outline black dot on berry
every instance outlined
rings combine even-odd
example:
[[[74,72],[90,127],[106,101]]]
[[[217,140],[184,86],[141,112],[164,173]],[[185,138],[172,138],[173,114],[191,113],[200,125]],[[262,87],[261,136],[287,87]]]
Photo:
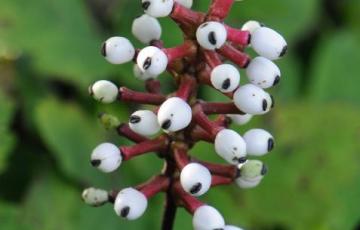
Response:
[[[281,77],[277,75],[275,78],[274,83],[273,81],[273,86],[277,85],[278,84],[279,84],[281,78],[279,78]]]
[[[131,115],[129,121],[131,124],[135,124],[140,122],[141,121],[141,117],[140,117],[136,115],[132,115],[132,117]]]
[[[196,193],[200,192],[201,188],[202,188],[202,184],[201,183],[197,183],[190,189],[190,193],[193,194],[198,194]]]
[[[107,53],[106,52],[106,42],[103,42],[102,46],[101,47],[101,55],[105,57],[106,57]]]
[[[226,80],[225,79],[222,85],[222,89],[226,90],[230,87],[231,83],[231,81],[228,77]]]
[[[216,45],[217,42],[216,37],[216,33],[213,31],[209,33],[208,38],[209,42],[213,45]]]
[[[268,150],[269,152],[272,151],[275,145],[275,143],[273,139],[271,137],[268,141]]]
[[[151,65],[152,61],[151,57],[147,57],[149,58],[146,58],[144,64],[143,63],[143,67],[146,71]]]
[[[149,1],[146,1],[142,3],[142,8],[145,10],[147,10],[151,4]]]
[[[263,111],[266,111],[268,107],[268,104],[266,99],[263,99],[262,106]]]
[[[121,210],[121,211],[120,213],[121,217],[126,218],[128,215],[130,211],[130,208],[131,207],[127,206],[122,209]]]

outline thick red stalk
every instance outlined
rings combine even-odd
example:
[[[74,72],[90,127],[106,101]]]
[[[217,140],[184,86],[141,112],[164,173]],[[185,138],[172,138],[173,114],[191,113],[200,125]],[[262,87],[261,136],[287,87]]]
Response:
[[[120,147],[121,152],[123,157],[124,162],[125,161],[145,153],[154,152],[158,152],[165,149],[168,146],[169,142],[168,144],[169,141],[167,136],[163,135],[164,136],[159,136],[157,139],[144,141],[135,145],[131,146]]]
[[[222,21],[229,13],[234,2],[234,0],[212,0],[212,2],[208,12],[208,18],[209,20],[213,20]]]
[[[205,205],[204,204],[196,198],[188,194],[184,191],[178,181],[175,185],[174,183],[174,191],[178,198],[180,199],[181,203],[181,204],[189,213],[194,214],[194,213],[198,207]]]
[[[224,46],[217,50],[219,54],[220,54],[228,59],[237,65],[242,68],[246,68],[251,60],[249,55],[240,51],[233,46],[229,44],[225,44]]]
[[[218,134],[217,133],[223,129],[224,128],[220,126],[210,120],[209,119],[205,114],[202,109],[202,105],[198,104],[193,107],[193,120],[201,127],[214,137]]]
[[[207,50],[205,50],[204,53],[204,57],[206,62],[212,69],[219,65],[223,64],[221,59],[217,53],[213,51]]]
[[[213,177],[212,175],[212,180],[211,187],[219,186],[221,185],[225,185],[233,183],[233,179],[228,177],[223,177],[214,175]]]
[[[190,163],[189,157],[187,153],[187,150],[183,148],[174,148],[173,153],[174,151],[174,158],[177,166],[180,170],[184,168],[186,165]]]
[[[143,193],[148,199],[161,192],[165,192],[168,188],[170,184],[170,182],[169,178],[163,175],[159,175],[154,177],[147,182],[144,183],[144,184],[137,186],[137,189]]]
[[[202,109],[204,113],[209,115],[210,114],[246,114],[237,108],[233,102],[228,103],[216,102],[202,102],[201,105]]]
[[[227,40],[228,40],[234,43],[243,47],[248,45],[250,41],[251,36],[249,31],[244,31],[227,26],[225,26],[225,27],[227,31]]]
[[[161,85],[160,81],[154,79],[150,79],[145,82],[145,87],[147,91],[148,92],[154,94],[161,94]]]
[[[162,95],[150,93],[137,92],[129,89],[125,87],[121,87],[119,91],[119,100],[123,101],[124,102],[129,102],[141,104],[160,105],[166,100],[166,97]]]
[[[213,143],[214,141],[214,137],[215,136],[211,135],[199,126],[197,124],[192,130],[190,134],[192,140],[196,142],[197,141],[201,141],[201,140],[206,142]]]
[[[211,173],[211,174],[220,176],[225,177],[231,178],[233,179],[238,177],[238,170],[237,166],[233,165],[224,165],[207,162],[198,160],[194,158],[191,159],[203,165],[207,168],[208,168]]]
[[[176,96],[181,98],[186,101],[188,101],[196,86],[196,82],[195,78],[188,75],[185,75],[180,77],[180,81],[181,81],[177,92],[176,95]]]
[[[163,49],[168,58],[168,62],[170,63],[174,62],[174,60],[186,57],[190,57],[195,55],[197,52],[197,48],[193,41],[187,40],[181,45],[176,47]]]
[[[143,142],[148,140],[147,138],[140,135],[131,130],[128,124],[121,124],[121,125],[116,128],[118,129],[116,129],[119,135],[123,136],[132,141],[136,143]]]
[[[200,12],[196,12],[192,10],[187,8],[180,4],[176,2],[175,2],[173,10],[170,16],[174,21],[182,26],[188,27],[189,26],[196,27],[201,24],[204,20],[205,18],[205,14]]]

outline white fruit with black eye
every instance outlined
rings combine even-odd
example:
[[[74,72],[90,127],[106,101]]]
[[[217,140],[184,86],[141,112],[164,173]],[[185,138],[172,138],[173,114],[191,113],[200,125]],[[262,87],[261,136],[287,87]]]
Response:
[[[253,188],[259,185],[264,176],[267,172],[267,168],[261,161],[255,160],[248,160],[239,170],[239,176],[236,180],[236,184],[241,188],[245,188],[245,189],[249,188]]]
[[[215,149],[215,150],[219,156],[220,156],[224,159],[231,164],[241,164],[246,162],[247,161],[246,154],[246,144],[243,138],[236,132],[232,130],[228,129],[223,129],[216,135],[214,143]]]
[[[271,60],[274,60],[278,59],[282,57],[286,54],[287,50],[287,44],[284,38],[278,33],[274,30],[266,27],[260,27],[252,33],[251,40],[251,45],[252,47],[259,55]]]
[[[123,64],[129,62],[134,58],[135,54],[135,49],[129,40],[123,37],[111,37],[106,41],[102,44],[101,53],[105,58],[107,61],[113,64]]]
[[[85,189],[82,194],[82,198],[86,204],[97,207],[102,205],[108,202],[109,198],[108,192],[104,190],[95,188],[87,188],[89,189]]]
[[[200,196],[206,193],[209,189],[211,185],[211,174],[207,168],[200,164],[196,163],[190,163],[183,168],[180,175],[180,180],[182,187],[185,191],[193,196]]]
[[[254,115],[247,114],[241,115],[243,114],[228,114],[227,117],[229,117],[234,124],[239,125],[244,125],[251,121],[251,120],[253,116]]]
[[[117,215],[124,218],[129,220],[133,220],[137,219],[143,215],[147,207],[148,202],[146,197],[144,194],[137,190],[132,188],[128,188],[121,190],[118,194],[115,200],[114,207],[114,209]]]
[[[141,71],[151,76],[157,76],[164,72],[166,70],[168,63],[168,59],[166,54],[160,49],[156,47],[152,46],[148,46],[140,51],[137,58],[137,64]]]
[[[245,133],[243,137],[246,143],[247,147],[247,151],[248,155],[258,156],[262,156],[268,153],[273,149],[275,144],[274,137],[268,132],[262,129],[251,129]]]
[[[145,13],[151,16],[156,18],[161,17],[165,17],[171,14],[174,4],[174,0],[142,0],[142,8],[143,8]]]
[[[120,150],[116,145],[109,143],[105,143],[98,145],[93,151],[91,155],[91,165],[106,173],[109,173],[115,171],[120,165],[122,161],[122,156]]]
[[[246,69],[246,71],[248,78],[251,83],[256,85],[264,89],[272,87],[276,85],[280,82],[281,77],[281,73],[280,70],[277,65],[268,59],[263,57],[255,57],[250,63]]]
[[[234,226],[229,225],[225,226],[226,227],[222,230],[242,230],[244,229]]]
[[[172,132],[176,132],[181,130],[187,127],[190,123],[192,119],[192,110],[190,106],[182,99],[177,97],[173,97],[168,99],[160,106],[160,107],[158,111],[158,122],[162,128],[166,131]]]
[[[162,30],[161,26],[157,19],[146,14],[145,14],[133,20],[132,28],[132,32],[135,37],[140,41],[145,44],[149,44],[151,41],[155,40],[159,40],[161,36]]]
[[[222,92],[226,93],[234,91],[239,85],[240,83],[240,74],[238,70],[232,65],[228,64],[223,64],[214,68],[211,73],[211,82],[214,87],[215,88]]]
[[[193,4],[193,0],[175,0],[175,1],[184,6],[187,8],[191,8]]]
[[[274,105],[274,102],[272,96],[261,88],[255,85],[251,84],[245,84],[247,85],[240,86],[235,92],[233,97],[234,103],[240,111],[241,111],[248,114],[255,115],[260,115],[269,112]]]
[[[193,216],[193,228],[196,230],[208,230],[223,229],[225,226],[225,222],[221,214],[214,208],[210,206],[204,205],[196,209],[196,210]]]
[[[256,30],[263,26],[260,22],[254,20],[250,20],[248,21],[242,26],[241,30],[245,31],[249,31],[251,35],[255,30]]]
[[[106,80],[101,80],[94,83],[94,84],[89,87],[89,93],[94,99],[103,103],[108,104],[114,102],[117,98],[119,90],[117,86],[111,82]]]
[[[133,72],[135,77],[136,78],[142,81],[145,81],[151,79],[155,79],[159,76],[154,76],[148,73],[141,70],[137,64],[135,64],[133,68]]]
[[[221,48],[225,43],[227,39],[227,33],[226,29],[223,24],[219,23],[220,22],[208,21],[210,22],[206,22],[199,26],[196,33],[196,37],[198,42],[202,48],[209,50],[213,50]]]
[[[135,112],[130,116],[129,121],[129,126],[131,130],[138,134],[145,136],[151,136],[159,132],[160,128],[159,123],[158,125],[157,117],[155,113],[149,110],[141,110]]]

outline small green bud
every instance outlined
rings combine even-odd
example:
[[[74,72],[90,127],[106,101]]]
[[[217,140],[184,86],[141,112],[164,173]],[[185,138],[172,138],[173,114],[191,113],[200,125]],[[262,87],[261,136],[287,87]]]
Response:
[[[117,128],[121,123],[120,122],[118,118],[112,115],[106,113],[102,113],[98,115],[101,123],[104,127],[104,128],[108,130]]]

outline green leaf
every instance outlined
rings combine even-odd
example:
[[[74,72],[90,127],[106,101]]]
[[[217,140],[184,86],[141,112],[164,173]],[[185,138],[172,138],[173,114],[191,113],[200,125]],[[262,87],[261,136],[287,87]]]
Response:
[[[359,104],[360,98],[358,86],[360,83],[360,70],[359,66],[360,60],[360,53],[355,51],[360,50],[360,46],[358,37],[350,31],[345,31],[334,34],[330,34],[323,39],[318,48],[315,56],[313,59],[312,72],[311,70],[310,99],[317,101],[344,101]]]
[[[0,6],[0,47],[11,47],[19,52],[30,56],[37,71],[41,72],[45,76],[58,78],[79,84],[81,87],[85,87],[102,75],[108,73],[111,69],[111,65],[105,62],[99,53],[99,47],[101,43],[101,39],[94,28],[95,24],[91,19],[84,2],[68,0],[60,1],[52,1],[42,0],[34,1],[10,0],[2,0]]]
[[[11,99],[6,96],[0,90],[0,115],[1,113],[0,120],[0,175],[6,168],[7,164],[6,162],[9,155],[9,154],[15,145],[16,139],[15,141],[15,137],[9,129],[10,124],[15,107],[13,101],[12,103]]]
[[[20,214],[21,209],[18,207],[14,205],[0,201],[0,221],[1,219],[0,225],[0,229],[5,230],[19,230],[20,228],[18,221]],[[21,230],[24,230],[23,226],[22,225]]]

